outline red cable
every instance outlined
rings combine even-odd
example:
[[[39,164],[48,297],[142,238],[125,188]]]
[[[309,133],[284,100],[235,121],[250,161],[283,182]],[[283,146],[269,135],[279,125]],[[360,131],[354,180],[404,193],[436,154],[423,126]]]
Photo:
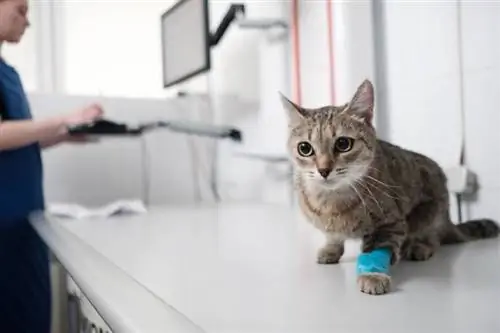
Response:
[[[329,70],[330,78],[330,82],[331,104],[334,105],[335,103],[335,89],[334,84],[335,86],[334,71],[334,59],[333,36],[333,29],[332,6],[332,0],[326,0],[328,33],[327,32],[329,57],[330,72]]]
[[[297,104],[301,105],[302,101],[301,80],[300,55],[300,50],[299,27],[299,0],[292,0],[292,37],[293,57],[294,83],[294,99]]]

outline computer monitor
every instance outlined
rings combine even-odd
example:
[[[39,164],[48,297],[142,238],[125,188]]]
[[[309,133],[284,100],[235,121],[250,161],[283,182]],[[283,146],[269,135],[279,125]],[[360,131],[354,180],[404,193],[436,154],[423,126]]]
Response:
[[[208,0],[180,0],[163,14],[161,18],[162,53],[163,69],[163,86],[167,88],[185,81],[195,76],[211,70],[211,57],[210,53],[211,43],[211,35],[209,25],[209,19]]]

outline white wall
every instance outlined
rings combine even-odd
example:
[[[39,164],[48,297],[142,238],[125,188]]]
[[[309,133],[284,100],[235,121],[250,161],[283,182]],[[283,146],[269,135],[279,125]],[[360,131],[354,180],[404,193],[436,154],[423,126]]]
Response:
[[[410,4],[386,1],[385,6],[386,34],[386,77],[388,85],[388,111],[387,116],[390,140],[414,150],[428,154],[444,166],[454,166],[458,164],[461,140],[461,120],[460,116],[461,106],[459,48],[457,13],[457,1],[449,1],[441,5],[423,4]]]
[[[375,46],[383,49],[377,51],[385,57],[381,59],[383,70],[382,90],[383,109],[379,109],[379,125],[384,130],[383,137],[403,147],[425,154],[434,159],[444,168],[453,167],[459,165],[462,140],[462,121],[461,116],[462,104],[460,86],[459,29],[457,0],[444,3],[411,3],[384,1],[380,5],[380,34],[384,44]],[[455,198],[451,197],[452,217],[456,221],[457,214]]]
[[[464,104],[466,112],[466,161],[478,175],[481,189],[475,201],[469,205],[470,217],[494,217],[500,221],[500,207],[497,202],[500,195],[500,157],[498,144],[500,140],[500,133],[497,128],[500,123],[500,115],[496,98],[500,95],[500,87],[498,83],[500,75],[500,7],[497,3],[486,1],[480,1],[476,3],[463,3],[461,13],[464,89]]]
[[[101,94],[106,96],[149,97],[160,98],[174,94],[180,88],[207,92],[207,79],[206,75],[193,79],[178,87],[165,90],[162,85],[160,22],[160,15],[177,1],[83,1],[65,0],[57,2],[57,7],[59,30],[64,31],[58,47],[64,61],[59,65],[63,67],[61,92],[90,95]],[[219,45],[213,49],[213,69],[209,78],[215,92],[222,94],[234,94],[242,98],[257,100],[259,91],[258,48],[258,33],[241,31],[232,25]],[[210,21],[213,31],[228,8],[230,1],[210,1]],[[247,1],[249,15],[262,12],[261,5]]]
[[[500,119],[492,98],[499,92],[496,82],[500,69],[500,41],[498,37],[500,30],[500,11],[498,5],[485,1],[470,2],[458,1],[423,3],[384,2],[385,38],[385,62],[387,89],[387,126],[391,140],[404,146],[426,154],[437,160],[443,167],[451,167],[459,164],[463,138],[466,147],[467,165],[478,175],[481,188],[474,203],[467,203],[468,208],[464,218],[485,217],[500,219],[500,210],[495,202],[500,192],[500,178],[495,170],[500,168],[500,160],[491,144],[499,140],[494,123]]]
[[[218,45],[213,48],[213,70],[211,77],[212,88],[215,93],[222,93],[230,95],[235,95],[241,98],[255,101],[259,99],[261,78],[259,53],[262,33],[259,31],[241,29],[234,23],[227,31],[223,38]],[[219,1],[209,0],[210,16],[210,24],[212,32],[214,32],[233,1]],[[237,2],[245,4],[247,16],[259,16],[273,8],[275,4],[269,4],[247,0]]]
[[[95,95],[137,97],[161,97],[166,94],[162,87],[161,68],[160,28],[159,19],[162,12],[171,5],[173,1],[76,1],[66,0],[57,2],[60,28],[63,32],[59,46],[63,62],[59,65],[62,69],[62,81],[61,92],[78,95]]]
[[[258,100],[260,91],[260,81],[259,61],[261,34],[257,31],[242,30],[235,26],[231,27],[219,45],[213,49],[213,69],[208,77],[204,75],[179,86],[167,90],[162,87],[161,65],[160,15],[174,4],[175,0],[157,1],[126,0],[104,1],[53,0],[41,2],[30,0],[30,9],[29,16],[32,23],[20,45],[6,45],[3,50],[4,55],[20,70],[27,89],[31,91],[57,92],[79,95],[96,95],[120,97],[161,98],[174,95],[179,88],[185,88],[199,92],[208,92],[208,78],[216,93],[227,95],[231,94],[252,101]],[[210,1],[210,18],[211,28],[215,30],[231,1]],[[268,13],[275,4],[258,3],[251,1],[241,1],[247,5],[247,13],[252,16]],[[51,79],[56,83],[54,89],[47,80],[43,81],[44,69],[39,67],[50,67],[49,61],[57,61],[57,69],[53,72],[57,76]]]
[[[374,55],[372,35],[372,5],[370,0],[354,1],[332,2],[330,14],[328,10],[327,1],[299,1],[299,31],[301,74],[302,96],[303,104],[311,107],[330,104],[342,104],[352,97],[355,90],[364,79],[374,79],[375,72],[374,65]],[[333,67],[330,66],[328,38],[328,15],[330,15],[332,23],[333,47]],[[330,75],[332,71],[334,76],[334,102],[331,97]]]
[[[36,67],[37,63],[37,45],[36,41],[37,31],[36,27],[38,22],[37,18],[37,9],[34,3],[34,0],[30,0],[30,4],[33,8],[28,13],[28,18],[32,24],[32,27],[27,30],[21,42],[17,45],[7,44],[2,45],[2,56],[10,62],[22,75],[23,83],[27,91],[35,91],[38,87],[37,76],[38,72]]]

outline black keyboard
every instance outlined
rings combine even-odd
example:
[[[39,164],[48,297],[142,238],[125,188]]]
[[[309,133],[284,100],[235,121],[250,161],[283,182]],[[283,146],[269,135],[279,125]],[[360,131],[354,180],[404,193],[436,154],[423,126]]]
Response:
[[[99,135],[138,135],[142,133],[142,130],[139,128],[131,128],[127,125],[103,119],[102,119],[90,124],[78,125],[69,127],[69,133],[72,135],[84,134]]]

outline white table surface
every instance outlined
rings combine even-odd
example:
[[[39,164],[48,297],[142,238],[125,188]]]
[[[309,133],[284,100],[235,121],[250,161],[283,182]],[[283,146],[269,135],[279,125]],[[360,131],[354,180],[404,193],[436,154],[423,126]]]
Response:
[[[84,292],[100,299],[93,304],[115,332],[167,332],[168,325],[176,325],[172,332],[250,333],[324,333],[392,332],[487,333],[500,332],[500,240],[490,240],[443,248],[430,261],[422,263],[404,263],[393,269],[394,292],[383,296],[372,296],[359,293],[355,280],[355,260],[359,244],[350,243],[340,265],[316,265],[315,254],[323,239],[321,235],[307,224],[293,209],[268,205],[220,205],[222,206],[153,208],[149,214],[86,220],[39,219],[33,222],[50,247],[58,248],[64,263],[71,263],[68,269]],[[76,244],[82,245],[78,250],[71,249]]]

